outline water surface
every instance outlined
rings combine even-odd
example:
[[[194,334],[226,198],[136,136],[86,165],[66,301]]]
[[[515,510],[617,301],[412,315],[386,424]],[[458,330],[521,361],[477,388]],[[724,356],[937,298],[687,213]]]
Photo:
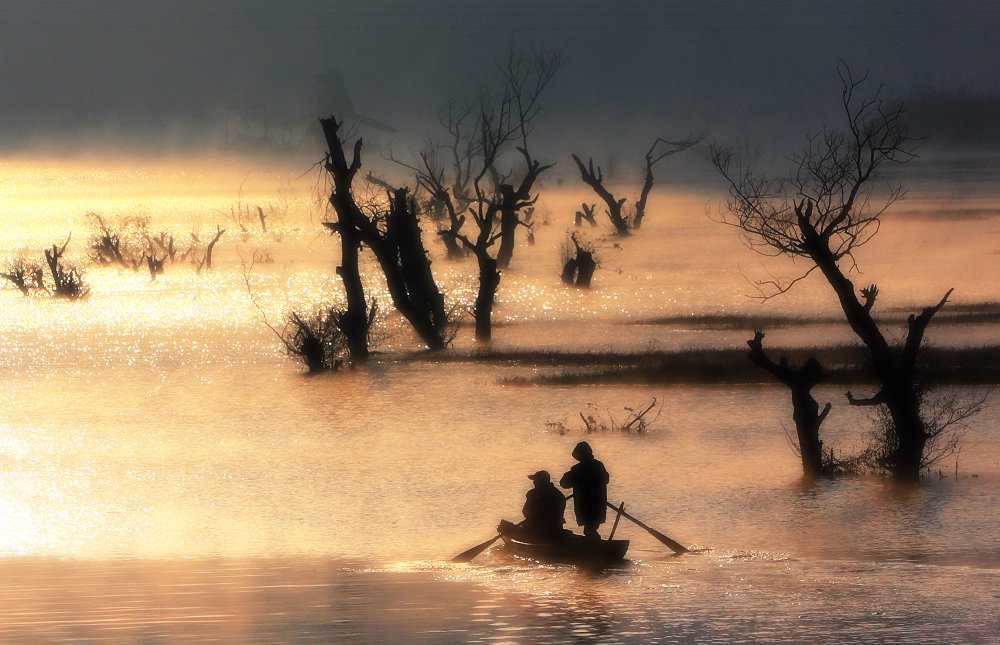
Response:
[[[0,571],[0,625],[8,642],[589,642],[988,642],[999,630],[1000,549],[995,530],[1000,499],[1000,419],[993,403],[967,428],[962,451],[914,491],[863,478],[805,484],[785,434],[791,423],[787,391],[776,385],[515,387],[506,379],[552,368],[402,359],[417,344],[395,316],[386,315],[381,357],[357,369],[307,378],[261,320],[279,324],[287,310],[338,302],[335,241],[320,230],[314,178],[277,170],[159,165],[137,170],[8,162],[0,196],[4,210],[0,241],[4,257],[71,238],[71,258],[86,262],[86,213],[148,215],[151,228],[186,235],[228,228],[212,272],[175,265],[153,283],[142,272],[87,266],[91,294],[85,302],[65,303],[0,290]],[[747,298],[747,275],[789,269],[746,251],[734,231],[705,217],[718,195],[674,189],[661,192],[641,235],[619,242],[592,231],[603,261],[592,291],[581,292],[559,285],[557,251],[581,194],[554,191],[538,207],[549,224],[538,229],[535,246],[521,246],[498,294],[496,347],[588,351],[741,347],[753,329],[682,321],[687,316],[805,315],[812,324],[768,329],[768,343],[796,346],[849,342],[831,294],[818,282],[766,305]],[[491,536],[500,517],[517,519],[531,471],[568,469],[581,426],[579,412],[620,416],[655,397],[663,407],[647,435],[598,434],[586,436],[612,474],[611,497],[639,518],[697,551],[677,558],[640,529],[623,523],[620,534],[632,540],[631,565],[594,577],[566,567],[537,567],[488,551],[470,565],[450,564],[449,557]],[[954,285],[959,303],[996,302],[1000,257],[994,252],[1000,220],[982,216],[962,224],[930,218],[939,202],[919,196],[910,203],[922,216],[887,218],[879,237],[859,255],[858,284],[878,281],[887,311],[920,309]],[[856,448],[867,424],[865,412],[843,406],[843,388],[821,387],[816,398],[836,403],[823,438],[845,452]],[[987,323],[931,327],[932,342],[960,347],[996,344],[996,326]],[[435,260],[434,268],[451,301],[469,306],[474,295],[473,265]],[[267,234],[236,218],[233,209],[260,203],[276,214]],[[456,351],[471,350],[470,328],[460,331]],[[369,266],[371,290],[389,303]],[[665,316],[676,318],[667,325],[633,324]],[[240,264],[260,257],[245,278]]]

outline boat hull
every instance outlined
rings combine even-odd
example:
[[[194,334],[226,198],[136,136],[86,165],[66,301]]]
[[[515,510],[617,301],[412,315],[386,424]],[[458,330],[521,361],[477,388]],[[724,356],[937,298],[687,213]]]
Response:
[[[525,535],[521,528],[503,519],[498,527],[498,531],[503,542],[505,551],[516,556],[547,563],[567,563],[591,566],[610,566],[623,563],[629,544],[629,540],[595,540],[566,530],[558,540],[540,541]]]

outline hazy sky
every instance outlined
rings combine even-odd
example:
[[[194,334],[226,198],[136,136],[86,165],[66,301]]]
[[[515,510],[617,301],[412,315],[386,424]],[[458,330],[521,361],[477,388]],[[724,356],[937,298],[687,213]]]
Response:
[[[23,146],[44,138],[97,141],[111,146],[142,141],[154,148],[205,136],[217,137],[224,118],[267,116],[271,123],[315,118],[314,77],[326,69],[340,69],[357,109],[401,129],[401,139],[432,126],[433,112],[449,97],[472,92],[504,51],[529,44],[562,52],[563,66],[548,99],[547,135],[561,140],[630,139],[645,142],[648,133],[766,131],[817,118],[837,96],[836,65],[839,58],[883,81],[891,93],[927,86],[1000,91],[1000,4],[983,1],[870,0],[814,1],[653,1],[611,2],[592,0],[378,0],[366,2],[250,0],[0,0],[0,124],[0,144]]]

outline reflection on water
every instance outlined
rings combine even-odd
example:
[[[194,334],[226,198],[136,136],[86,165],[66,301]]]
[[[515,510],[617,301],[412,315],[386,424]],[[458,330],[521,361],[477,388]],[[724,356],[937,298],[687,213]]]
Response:
[[[862,478],[804,485],[782,426],[790,424],[787,394],[780,386],[669,386],[516,387],[500,383],[533,367],[401,361],[387,355],[362,368],[308,378],[286,358],[249,300],[238,260],[265,244],[275,262],[255,266],[250,285],[274,322],[290,307],[337,300],[332,239],[315,233],[303,188],[282,240],[247,233],[219,249],[218,269],[198,275],[190,267],[174,267],[154,283],[133,272],[90,268],[92,296],[79,304],[0,293],[0,623],[11,642],[382,642],[394,640],[437,642],[983,642],[995,635],[1000,554],[994,532],[1000,500],[1000,438],[994,405],[973,421],[958,459],[942,466],[947,477],[906,492]],[[590,293],[559,286],[555,248],[564,233],[560,218],[580,197],[567,190],[544,206],[552,220],[518,256],[499,293],[497,345],[503,348],[605,350],[741,347],[752,330],[695,325],[619,325],[667,315],[777,313],[749,302],[740,270],[759,266],[727,229],[704,218],[704,196],[661,194],[666,213],[618,249],[604,241],[605,266]],[[675,558],[634,525],[618,527],[632,541],[631,566],[594,578],[566,568],[529,566],[489,551],[470,565],[448,565],[447,558],[491,536],[500,517],[517,518],[531,471],[565,471],[580,433],[551,433],[548,422],[574,422],[591,404],[616,411],[656,397],[664,410],[647,436],[588,435],[612,475],[610,494],[637,517],[701,553]],[[20,219],[0,230],[3,253],[61,234],[87,211],[140,202],[164,227],[214,226],[236,193],[220,189],[180,197],[161,185],[144,194],[142,176],[64,178],[64,184],[90,186],[74,200],[58,197],[62,180],[41,181],[33,193],[0,183]],[[896,256],[859,258],[887,296],[911,308],[955,285],[968,301],[996,299],[1000,257],[983,247],[959,248],[935,223],[887,221],[880,236],[894,239]],[[855,448],[865,424],[864,412],[835,403],[823,439],[847,452]],[[820,324],[767,331],[776,344],[836,343],[850,338],[842,327]],[[796,294],[773,308],[823,319],[835,311],[828,294],[819,288]],[[434,269],[458,302],[471,302],[470,267],[437,260]],[[942,330],[934,341],[958,345],[996,343],[995,324]],[[889,271],[917,249],[929,262],[916,271]],[[271,176],[262,189],[246,198],[275,199],[283,180]],[[1000,227],[990,219],[975,222],[978,240],[994,239]],[[402,330],[391,337],[389,348],[412,349],[413,339]],[[820,386],[817,399],[843,401],[842,390]],[[225,174],[218,184],[238,190],[239,179]],[[59,217],[28,211],[39,202]]]
[[[509,564],[490,566],[411,565],[373,569],[338,560],[298,558],[75,562],[6,560],[0,592],[0,617],[4,642],[63,643],[209,642],[270,643],[282,642],[573,643],[937,642],[966,643],[990,642],[996,633],[997,572],[983,570],[971,576],[942,567],[921,574],[903,566],[880,569],[871,565],[693,556],[670,563],[639,564],[595,578],[564,568]],[[925,584],[929,575],[939,582],[934,588]]]

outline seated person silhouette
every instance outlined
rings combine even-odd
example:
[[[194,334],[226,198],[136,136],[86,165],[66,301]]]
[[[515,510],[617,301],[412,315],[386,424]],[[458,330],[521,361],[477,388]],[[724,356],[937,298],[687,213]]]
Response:
[[[574,498],[574,508],[578,525],[584,527],[584,535],[594,539],[601,539],[597,528],[606,520],[607,490],[609,475],[602,462],[595,459],[590,445],[585,441],[581,441],[575,447],[571,455],[579,461],[561,478],[560,486],[573,489]]]
[[[557,540],[562,537],[566,502],[565,496],[551,482],[549,473],[543,469],[527,477],[534,482],[534,487],[528,490],[522,512],[525,518],[523,525],[524,533],[536,539],[545,540]]]

